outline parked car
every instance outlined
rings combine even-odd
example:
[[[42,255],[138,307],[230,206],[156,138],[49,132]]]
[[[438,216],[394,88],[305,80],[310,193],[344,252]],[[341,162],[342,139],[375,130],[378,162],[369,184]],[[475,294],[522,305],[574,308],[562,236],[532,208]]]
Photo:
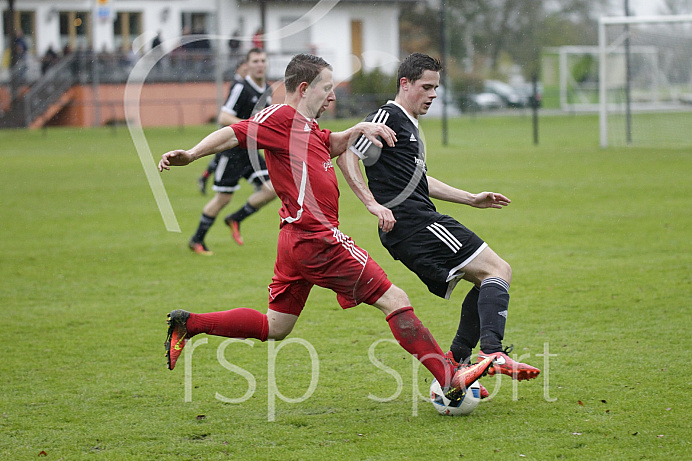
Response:
[[[498,94],[490,92],[485,92],[470,96],[471,104],[471,109],[478,110],[489,110],[500,109],[506,107],[506,105],[504,101]]]
[[[526,95],[522,94],[506,83],[495,80],[486,80],[484,86],[484,93],[492,93],[497,95],[504,101],[504,105],[508,107],[527,107],[529,104],[529,99]]]
[[[426,115],[430,118],[438,118],[442,117],[443,113],[444,87],[441,86],[436,89],[437,97],[431,106]],[[447,100],[448,103],[447,108],[447,115],[450,117],[457,117],[462,113],[458,106],[456,101],[450,93],[450,96]]]
[[[532,102],[534,97],[533,83],[527,82],[513,88],[520,94],[527,98],[529,102],[528,106],[532,106]],[[537,92],[535,96],[536,107],[541,107],[542,103],[543,87],[541,83],[537,83]]]

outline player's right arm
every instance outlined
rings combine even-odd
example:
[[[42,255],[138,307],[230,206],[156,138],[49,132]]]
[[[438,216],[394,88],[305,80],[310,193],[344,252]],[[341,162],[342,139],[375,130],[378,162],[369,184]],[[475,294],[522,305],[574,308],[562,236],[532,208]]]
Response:
[[[368,211],[378,218],[378,225],[382,231],[387,232],[391,231],[396,221],[391,210],[380,204],[376,201],[365,180],[359,165],[360,158],[350,149],[347,149],[344,153],[339,156],[336,161],[343,174],[346,181],[355,194],[366,207]]]
[[[170,166],[184,166],[202,157],[236,147],[239,143],[233,128],[229,127],[224,127],[212,133],[207,136],[195,146],[189,150],[175,150],[164,153],[158,165],[159,171],[170,170]]]

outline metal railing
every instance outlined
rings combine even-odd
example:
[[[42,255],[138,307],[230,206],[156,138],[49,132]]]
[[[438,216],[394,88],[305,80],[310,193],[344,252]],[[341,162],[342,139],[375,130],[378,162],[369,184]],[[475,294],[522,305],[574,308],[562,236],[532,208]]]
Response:
[[[68,55],[52,67],[48,69],[41,79],[31,87],[27,93],[22,97],[23,115],[24,126],[28,126],[54,103],[60,99],[75,83],[76,79],[74,73],[75,55]]]

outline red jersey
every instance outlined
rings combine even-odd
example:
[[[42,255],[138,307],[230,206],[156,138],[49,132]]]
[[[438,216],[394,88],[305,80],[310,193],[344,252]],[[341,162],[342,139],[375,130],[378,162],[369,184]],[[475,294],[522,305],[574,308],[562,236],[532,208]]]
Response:
[[[324,231],[338,226],[338,209],[339,189],[330,154],[329,130],[320,130],[316,120],[306,118],[289,105],[279,104],[270,106],[259,112],[251,118],[231,125],[241,147],[255,152],[259,149],[264,149],[267,168],[274,188],[282,203],[279,213],[281,217],[281,226],[289,224],[294,227],[309,231]]]

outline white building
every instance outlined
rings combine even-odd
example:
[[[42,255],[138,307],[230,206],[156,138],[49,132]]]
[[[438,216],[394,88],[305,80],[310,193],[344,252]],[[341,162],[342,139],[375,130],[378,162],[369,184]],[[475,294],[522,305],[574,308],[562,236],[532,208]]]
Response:
[[[367,70],[381,65],[383,72],[392,73],[398,65],[399,51],[399,11],[403,4],[412,4],[414,0],[382,0],[374,1],[324,0],[320,1],[224,0],[20,0],[14,1],[15,15],[10,19],[8,0],[0,0],[3,20],[0,26],[0,47],[4,52],[3,67],[7,66],[9,50],[7,25],[13,23],[23,31],[30,53],[38,59],[50,48],[58,52],[66,47],[73,49],[92,49],[98,52],[127,52],[132,48],[140,54],[147,52],[156,33],[160,32],[165,50],[170,51],[177,47],[184,30],[196,34],[208,34],[211,47],[224,55],[229,51],[228,41],[235,33],[241,41],[241,50],[250,49],[253,35],[264,24],[265,28],[264,45],[272,57],[269,77],[280,77],[290,56],[298,52],[310,52],[322,56],[333,65],[337,82],[347,80],[362,65]]]

